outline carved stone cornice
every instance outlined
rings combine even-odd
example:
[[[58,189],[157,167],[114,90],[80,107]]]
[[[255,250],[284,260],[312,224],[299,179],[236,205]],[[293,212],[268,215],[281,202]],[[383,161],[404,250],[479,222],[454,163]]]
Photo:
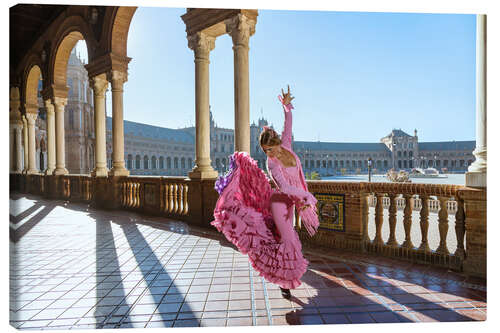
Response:
[[[201,32],[199,32],[192,35],[188,36],[188,47],[194,51],[196,59],[207,59],[208,61],[209,56],[209,52],[215,48],[215,37],[209,36]]]
[[[233,43],[235,47],[239,46],[248,47],[249,39],[255,32],[256,19],[255,21],[242,14],[238,14],[231,18],[225,20],[226,28],[228,34],[232,37]]]
[[[247,9],[221,9],[199,8],[188,8],[186,14],[180,16],[186,25],[186,31],[188,36],[193,35],[198,32],[203,32],[213,37],[216,37],[225,33],[220,23],[238,14],[242,14],[255,21],[257,20],[258,12],[257,10]]]
[[[123,72],[128,72],[128,64],[132,58],[124,56],[113,54],[115,53],[109,53],[104,55],[100,56],[95,59],[90,63],[84,66],[88,73],[89,77],[94,77],[100,74],[107,73],[111,71],[115,70]]]
[[[69,87],[64,85],[51,84],[41,91],[42,96],[44,100],[48,99],[52,99],[56,97],[61,98],[67,98],[69,90]]]

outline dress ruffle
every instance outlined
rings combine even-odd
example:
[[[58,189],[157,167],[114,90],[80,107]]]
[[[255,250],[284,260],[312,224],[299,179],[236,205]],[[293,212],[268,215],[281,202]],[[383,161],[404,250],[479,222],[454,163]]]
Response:
[[[267,280],[284,288],[292,289],[301,285],[300,278],[307,271],[308,262],[302,255],[302,247],[298,236],[294,231],[293,238],[282,242],[278,231],[274,224],[270,208],[270,198],[272,191],[266,176],[253,159],[245,153],[235,152],[233,156],[236,164],[230,183],[225,187],[217,202],[214,214],[215,219],[211,224],[224,234],[226,238],[236,246],[241,253],[247,254],[254,269]]]

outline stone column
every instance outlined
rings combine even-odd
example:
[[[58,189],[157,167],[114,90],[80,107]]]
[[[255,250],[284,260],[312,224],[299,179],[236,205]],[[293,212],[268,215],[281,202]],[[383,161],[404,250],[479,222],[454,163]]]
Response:
[[[20,173],[22,172],[22,133],[23,125],[22,116],[20,110],[20,95],[18,87],[11,87],[10,90],[9,111],[10,135],[10,159],[11,164],[10,170],[11,172]]]
[[[26,172],[28,174],[36,174],[39,172],[36,166],[36,153],[35,130],[35,124],[38,113],[26,111],[26,116],[28,127],[28,168]]]
[[[471,187],[477,187],[486,188],[487,162],[487,144],[486,140],[487,132],[487,123],[486,110],[487,106],[486,85],[487,80],[486,75],[487,66],[486,57],[487,54],[486,49],[487,34],[486,27],[486,15],[477,15],[476,18],[476,148],[473,153],[476,159],[473,164],[469,166],[466,178],[465,185]]]
[[[124,133],[123,100],[123,85],[127,80],[127,73],[122,72],[115,70],[111,70],[108,74],[108,81],[111,81],[112,93],[112,133],[113,147],[112,156],[113,164],[112,168],[109,172],[109,176],[129,176],[129,171],[125,168],[124,153]]]
[[[56,168],[53,173],[55,175],[63,175],[68,174],[68,170],[65,167],[65,141],[64,118],[64,108],[67,102],[67,98],[56,97],[54,98],[55,112],[55,119],[56,153]]]
[[[23,128],[22,123],[20,124],[15,124],[14,126],[15,134],[14,132],[15,138],[15,165],[14,172],[17,173],[21,173],[22,171],[22,132]]]
[[[23,126],[23,138],[24,142],[23,147],[24,156],[23,165],[23,174],[27,173],[28,167],[29,152],[28,143],[28,125],[27,121],[26,116],[22,116]]]
[[[215,178],[219,175],[211,166],[210,153],[210,131],[209,108],[209,53],[215,46],[215,37],[208,36],[203,33],[199,32],[188,37],[188,47],[194,50],[195,58],[195,105],[196,115],[195,119],[196,125],[196,157],[195,166],[189,174],[190,179]]]
[[[249,99],[249,61],[248,57],[249,49],[249,37],[254,34],[256,21],[252,20],[241,14],[238,15],[226,20],[226,29],[233,41],[234,63],[234,86],[235,118],[235,151],[245,151],[250,153],[250,132]]]
[[[47,112],[46,116],[47,132],[47,168],[44,173],[47,175],[52,175],[56,167],[56,142],[55,135],[56,137],[55,128],[55,116],[54,105],[51,99],[47,99],[44,101]]]
[[[15,163],[15,150],[16,138],[15,131],[16,131],[12,124],[9,124],[9,171],[10,173],[14,172],[15,168],[16,168]]]
[[[106,177],[108,174],[108,169],[106,165],[106,124],[105,101],[105,95],[108,85],[105,74],[101,74],[90,79],[90,83],[94,93],[94,122],[96,143],[94,151],[95,155],[95,167],[92,172],[92,176],[97,177]]]

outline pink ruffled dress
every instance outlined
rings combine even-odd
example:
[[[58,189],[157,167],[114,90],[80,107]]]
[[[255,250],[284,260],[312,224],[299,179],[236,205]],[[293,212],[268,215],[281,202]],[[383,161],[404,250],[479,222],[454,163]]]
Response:
[[[268,171],[276,185],[276,189],[272,189],[264,172],[258,167],[256,162],[246,152],[235,152],[231,157],[231,167],[229,173],[217,181],[216,188],[220,194],[214,213],[214,220],[211,224],[224,234],[229,241],[236,245],[240,252],[247,254],[254,269],[268,281],[276,284],[283,288],[292,289],[297,287],[301,284],[300,279],[307,269],[308,261],[302,256],[302,247],[298,236],[293,227],[293,211],[294,205],[299,208],[306,204],[312,205],[299,212],[303,224],[311,235],[315,233],[319,223],[315,208],[316,200],[312,194],[308,192],[300,161],[291,149],[291,105],[286,105],[285,110],[285,128],[282,134],[282,147],[288,150],[295,156],[296,166],[290,167],[285,167],[277,160],[268,158]]]

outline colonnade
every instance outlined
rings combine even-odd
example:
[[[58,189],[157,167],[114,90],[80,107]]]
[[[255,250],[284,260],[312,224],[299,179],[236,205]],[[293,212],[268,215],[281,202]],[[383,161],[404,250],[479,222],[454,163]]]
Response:
[[[233,43],[234,67],[234,78],[235,150],[250,152],[249,81],[249,39],[255,32],[257,11],[240,10],[223,20],[205,28],[195,29],[188,25],[189,10],[182,18],[186,21],[188,46],[194,52],[195,74],[195,83],[196,155],[194,169],[188,174],[191,179],[215,178],[218,174],[211,165],[210,154],[209,81],[209,63],[210,53],[215,47],[216,37],[227,33],[231,36]],[[94,95],[95,134],[96,138],[95,157],[95,167],[91,174],[96,177],[117,176],[128,176],[130,171],[126,169],[124,151],[124,125],[123,100],[124,84],[127,80],[127,66],[122,64],[118,67],[99,71],[89,71],[90,80]],[[19,87],[11,87],[10,112],[11,172],[38,173],[35,154],[35,125],[38,109],[36,105],[24,104],[24,110],[22,114]],[[486,15],[477,15],[476,76],[477,85],[476,130],[476,161],[470,166],[466,179],[466,185],[484,187],[486,177]],[[51,93],[44,92],[44,101],[47,112],[47,130],[48,162],[45,174],[63,175],[68,173],[65,163],[64,120],[64,108],[67,102],[67,91],[57,92],[52,88]],[[105,91],[111,83],[112,101],[112,168],[108,171],[106,164],[106,136]],[[24,150],[21,144],[24,140]],[[94,66],[89,63],[88,68]]]

